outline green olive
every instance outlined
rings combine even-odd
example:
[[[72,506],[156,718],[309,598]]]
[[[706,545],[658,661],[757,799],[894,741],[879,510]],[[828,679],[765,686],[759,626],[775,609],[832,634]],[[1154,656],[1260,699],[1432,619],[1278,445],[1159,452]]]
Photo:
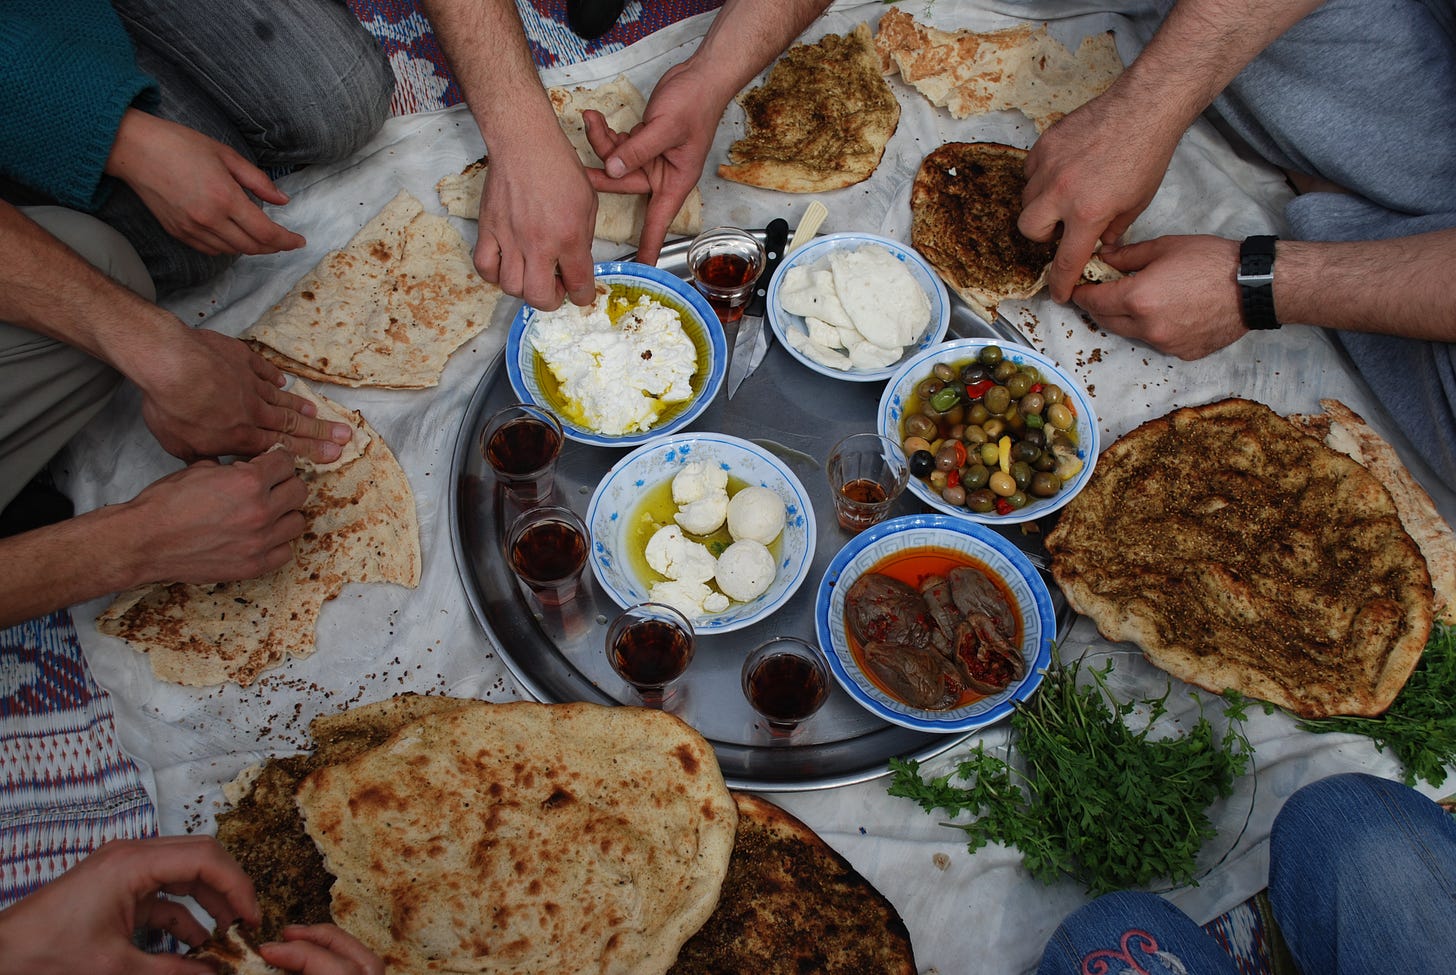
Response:
[[[963,401],[958,401],[956,404],[942,414],[940,422],[954,426],[959,425],[964,425],[966,414],[966,409]]]
[[[988,367],[993,367],[1003,360],[1003,352],[1000,347],[993,345],[989,345],[982,348],[979,352],[977,358],[980,363]]]
[[[1070,409],[1059,402],[1046,407],[1046,419],[1055,429],[1063,431],[1070,430],[1074,425],[1075,419]]]
[[[1017,364],[1009,360],[1003,360],[994,367],[992,371],[993,378],[997,381],[1003,383],[1018,371]]]
[[[1055,384],[1046,384],[1041,391],[1047,405],[1062,402],[1065,396],[1063,389],[1059,386]]]
[[[984,406],[993,415],[1003,414],[1010,405],[1011,395],[1005,386],[996,385],[987,390],[982,399]]]
[[[1024,491],[1030,485],[1033,475],[1033,471],[1030,465],[1022,460],[1011,464],[1011,474],[1015,482],[1017,489]]]
[[[982,427],[990,439],[994,440],[1005,434],[1007,427],[1006,421],[1000,417],[992,417],[985,421]]]
[[[975,490],[985,487],[989,481],[990,471],[986,465],[979,463],[975,463],[964,469],[961,478],[961,482],[968,490]]]
[[[996,495],[988,489],[984,488],[967,493],[965,505],[971,510],[980,513],[985,513],[993,511],[995,507]]]
[[[981,445],[979,449],[981,462],[989,467],[995,466],[999,460],[999,450],[995,442],[988,442]]]
[[[1030,494],[1039,498],[1048,498],[1056,495],[1061,490],[1061,481],[1056,475],[1049,472],[1038,472],[1032,478],[1029,489]]]
[[[1014,509],[1024,508],[1030,501],[1028,495],[1021,491],[1016,491],[1005,498],[1008,504]]]
[[[1014,477],[1010,474],[996,469],[990,476],[988,485],[992,492],[1001,497],[1007,497],[1015,493],[1018,489]]]
[[[1008,407],[1004,415],[1008,430],[1015,436],[1020,437],[1027,428],[1026,419],[1014,401]]]
[[[1019,408],[1023,414],[1029,416],[1042,414],[1045,404],[1044,394],[1037,392],[1029,392],[1020,399]]]
[[[991,415],[990,411],[985,407],[984,402],[979,400],[970,406],[967,415],[968,422],[979,425],[984,424]]]
[[[939,362],[934,365],[932,371],[935,378],[948,383],[956,378],[956,374],[954,369],[949,363]]]
[[[1018,371],[1008,377],[1005,384],[1013,399],[1019,400],[1029,394],[1033,381],[1024,371]]]
[[[1038,428],[1034,429],[1028,429],[1023,436],[1024,441],[1036,447],[1040,450],[1045,448],[1047,444],[1047,439],[1044,430]]]
[[[960,400],[960,390],[954,386],[945,386],[933,394],[929,401],[930,407],[939,413],[945,413],[954,407]]]
[[[916,396],[923,402],[928,402],[932,396],[942,388],[944,384],[930,376],[916,385]]]
[[[919,437],[929,440],[938,436],[938,425],[934,419],[923,413],[915,413],[906,417],[903,426],[904,432],[907,437]]]
[[[1029,464],[1033,462],[1043,453],[1042,449],[1026,439],[1022,439],[1012,444],[1010,455],[1012,462],[1024,462]]]
[[[966,426],[963,433],[962,438],[968,445],[978,445],[986,442],[991,438],[984,428],[978,425],[972,424]]]
[[[1054,471],[1057,465],[1057,457],[1049,450],[1043,450],[1037,459],[1031,462],[1033,469],[1037,471]]]

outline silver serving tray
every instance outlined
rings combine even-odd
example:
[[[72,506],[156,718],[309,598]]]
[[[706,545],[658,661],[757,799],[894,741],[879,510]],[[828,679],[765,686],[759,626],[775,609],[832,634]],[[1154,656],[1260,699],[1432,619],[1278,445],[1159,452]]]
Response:
[[[744,630],[699,638],[696,654],[669,708],[711,741],[729,787],[757,791],[802,791],[864,781],[885,774],[890,757],[927,759],[958,744],[970,735],[934,735],[893,726],[865,712],[835,685],[827,704],[786,743],[775,741],[741,694],[740,663],[751,647],[780,634],[815,640],[813,612],[816,592],[826,567],[850,536],[837,526],[822,463],[833,443],[847,434],[874,430],[881,385],[837,380],[804,368],[774,341],[760,367],[746,379],[730,403],[724,390],[691,427],[722,431],[754,441],[778,455],[804,483],[819,519],[819,536],[810,575],[788,603],[771,617]],[[483,424],[496,409],[516,401],[499,356],[485,370],[465,412],[455,443],[450,482],[451,539],[457,567],[474,615],[508,669],[532,697],[549,703],[637,704],[635,693],[611,671],[604,654],[605,631],[620,609],[588,575],[579,598],[560,610],[545,610],[528,596],[507,567],[501,541],[502,527],[515,512],[499,492],[478,447]],[[628,451],[565,442],[556,475],[557,499],[583,515],[599,479]],[[1026,340],[1005,322],[991,327],[953,297],[950,332],[955,337],[981,336],[1024,345]],[[686,278],[687,239],[664,246],[658,265]],[[1040,542],[1010,528],[1003,533],[1042,565]],[[1061,633],[1066,633],[1072,613],[1048,576]],[[891,514],[907,514],[926,510],[906,491]]]

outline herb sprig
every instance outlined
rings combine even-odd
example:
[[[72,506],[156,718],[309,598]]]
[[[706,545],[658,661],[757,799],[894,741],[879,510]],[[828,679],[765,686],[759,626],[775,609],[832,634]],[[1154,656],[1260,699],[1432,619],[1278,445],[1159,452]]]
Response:
[[[1388,748],[1403,763],[1405,784],[1414,786],[1420,778],[1439,788],[1447,778],[1447,766],[1456,765],[1456,627],[1437,622],[1434,626],[1420,661],[1390,707],[1378,717],[1336,717],[1300,720],[1299,727],[1315,733],[1346,732],[1368,736],[1380,752]]]
[[[1013,737],[1025,767],[1022,771],[978,744],[950,775],[922,779],[918,760],[893,760],[889,794],[915,800],[927,813],[968,814],[978,817],[966,823],[946,823],[965,832],[971,853],[993,841],[1018,848],[1030,873],[1047,884],[1069,874],[1094,894],[1147,885],[1164,877],[1179,885],[1194,880],[1200,847],[1217,833],[1207,814],[1211,803],[1232,793],[1235,779],[1247,770],[1251,747],[1244,734],[1245,706],[1240,700],[1224,701],[1227,729],[1220,737],[1201,711],[1195,727],[1181,737],[1157,738],[1157,718],[1166,712],[1167,696],[1139,701],[1115,701],[1105,682],[1113,664],[1086,669],[1090,680],[1078,681],[1081,660],[1048,669],[1041,689],[1031,701],[1019,704],[1011,719]],[[1147,723],[1135,731],[1125,719],[1140,707],[1152,710]]]

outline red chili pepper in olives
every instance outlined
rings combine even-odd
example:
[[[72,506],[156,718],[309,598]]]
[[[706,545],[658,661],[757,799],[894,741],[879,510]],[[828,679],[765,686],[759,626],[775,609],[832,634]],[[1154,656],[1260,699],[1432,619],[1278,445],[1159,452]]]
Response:
[[[995,383],[989,378],[966,384],[966,394],[970,399],[975,400],[981,398]]]

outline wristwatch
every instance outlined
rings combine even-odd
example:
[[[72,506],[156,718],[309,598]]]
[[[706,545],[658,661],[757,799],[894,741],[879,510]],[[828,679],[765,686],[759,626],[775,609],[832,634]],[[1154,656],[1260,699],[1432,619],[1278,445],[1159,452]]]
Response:
[[[1277,236],[1256,235],[1245,238],[1240,247],[1240,262],[1236,279],[1240,289],[1244,325],[1251,330],[1266,330],[1281,327],[1275,313],[1273,291],[1273,269]]]

